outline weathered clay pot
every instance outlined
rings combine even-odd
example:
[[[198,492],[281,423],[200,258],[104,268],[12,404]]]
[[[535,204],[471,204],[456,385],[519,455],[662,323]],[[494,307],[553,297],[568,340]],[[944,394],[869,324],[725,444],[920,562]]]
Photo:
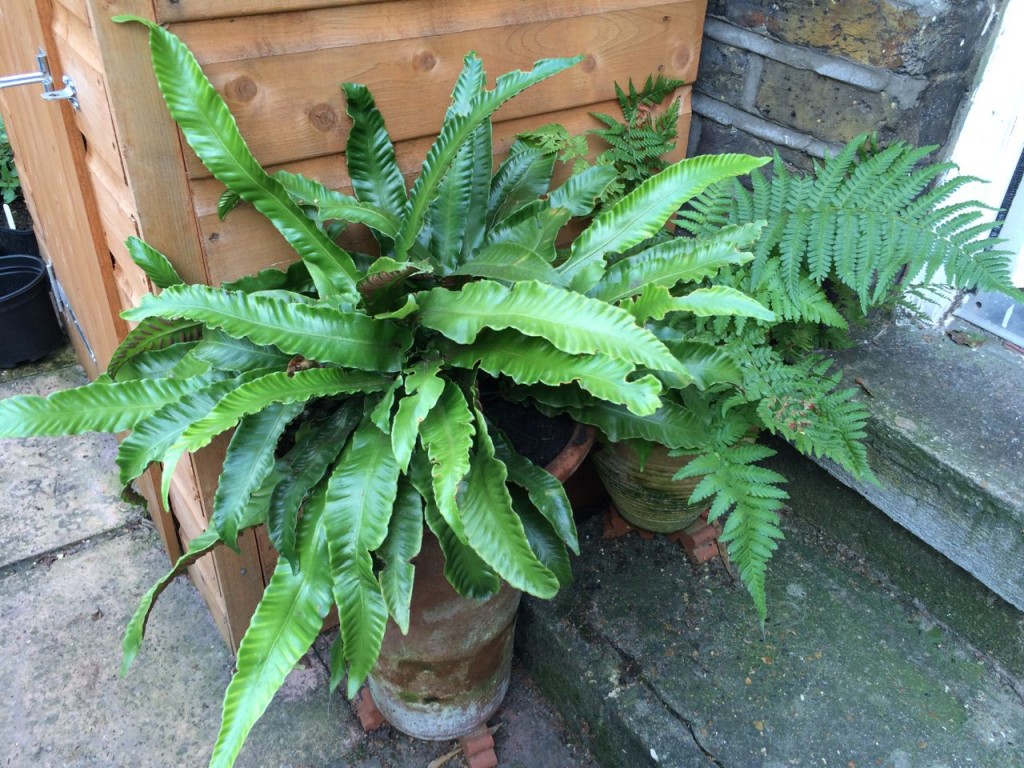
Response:
[[[701,478],[672,479],[674,474],[690,460],[691,456],[671,457],[664,446],[653,445],[644,463],[632,442],[624,441],[604,446],[591,457],[601,480],[621,516],[630,523],[645,530],[664,533],[682,530],[692,524],[707,507],[707,503],[689,504],[688,499]]]
[[[374,703],[389,722],[404,733],[420,739],[445,740],[468,734],[487,721],[499,707],[508,689],[516,612],[522,593],[503,583],[498,593],[483,602],[460,597],[443,576],[444,559],[436,538],[426,530],[421,551],[413,561],[416,567],[409,631],[406,635],[390,620],[378,662],[367,681]],[[594,429],[578,426],[564,450],[545,468],[564,482],[584,460],[594,440]]]

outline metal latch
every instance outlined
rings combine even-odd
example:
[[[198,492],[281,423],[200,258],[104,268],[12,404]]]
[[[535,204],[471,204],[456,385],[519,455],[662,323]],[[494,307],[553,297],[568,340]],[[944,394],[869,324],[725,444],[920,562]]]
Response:
[[[77,93],[73,80],[68,76],[64,76],[62,80],[65,87],[60,90],[52,90],[54,82],[49,68],[47,55],[43,49],[39,49],[36,57],[38,72],[12,76],[0,77],[0,88],[4,88],[37,83],[41,84],[43,88],[42,98],[47,101],[68,100],[76,111],[80,109]]]

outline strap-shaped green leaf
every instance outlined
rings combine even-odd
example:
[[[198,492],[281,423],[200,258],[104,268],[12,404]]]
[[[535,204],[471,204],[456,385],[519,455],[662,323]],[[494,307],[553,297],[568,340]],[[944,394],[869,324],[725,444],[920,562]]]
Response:
[[[298,568],[298,558],[295,550],[296,538],[296,525],[300,506],[307,495],[323,478],[344,447],[350,434],[362,417],[362,404],[359,398],[352,398],[344,403],[322,421],[311,425],[294,448],[278,461],[276,469],[281,475],[281,481],[274,487],[268,506],[267,525],[269,537],[276,550]]]
[[[182,362],[185,357],[190,356],[199,342],[179,342],[168,347],[138,354],[121,365],[114,376],[117,381],[124,381],[136,379],[154,379],[176,376],[176,367]]]
[[[345,83],[341,85],[346,97],[346,110],[353,121],[347,142],[346,163],[356,197],[361,201],[398,217],[402,216],[408,204],[405,182],[395,158],[394,148],[385,126],[384,121],[368,88],[361,84]]]
[[[728,154],[701,156],[677,162],[644,182],[597,216],[588,228],[573,243],[569,258],[560,268],[574,289],[583,292],[589,291],[604,275],[604,257],[609,254],[621,253],[655,234],[684,203],[710,185],[722,179],[747,173],[766,163],[770,159]]]
[[[253,725],[263,713],[289,673],[308,650],[320,632],[332,601],[327,539],[322,519],[324,500],[321,492],[307,504],[299,524],[299,550],[302,554],[300,569],[294,570],[285,558],[280,559],[239,647],[235,672],[225,694],[222,721],[210,763],[211,768],[231,768]]]
[[[526,493],[521,488],[510,488],[514,509],[522,524],[531,549],[543,565],[555,575],[561,588],[572,584],[572,571],[565,544],[555,532],[547,519],[534,507]]]
[[[739,290],[725,286],[715,286],[708,288],[699,288],[683,296],[672,296],[668,289],[659,285],[649,285],[637,299],[629,306],[623,307],[634,315],[639,323],[645,323],[650,320],[660,320],[671,312],[687,312],[699,317],[716,316],[733,316],[750,317],[770,322],[776,320],[775,314],[759,302]]]
[[[242,372],[261,369],[271,369],[284,370],[293,357],[271,346],[254,344],[247,339],[238,339],[216,329],[207,329],[203,334],[203,338],[196,346],[193,352],[194,357],[210,364],[217,370],[234,371]]]
[[[267,372],[254,371],[243,376],[216,381],[203,388],[195,390],[186,397],[170,401],[136,424],[131,433],[120,443],[116,460],[120,470],[120,482],[125,485],[138,476],[153,462],[162,461],[165,455],[178,440],[188,427],[210,413],[225,396],[235,390],[243,383]]]
[[[571,215],[569,209],[551,207],[548,203],[539,201],[532,205],[524,207],[497,225],[489,231],[480,252],[473,255],[473,262],[484,256],[491,247],[506,244],[511,244],[536,255],[540,259],[549,264],[557,259],[556,239],[560,231],[568,222]],[[568,283],[559,276],[551,278],[555,285]]]
[[[631,439],[641,439],[670,447],[695,449],[704,446],[709,438],[704,423],[692,411],[665,399],[661,408],[652,415],[639,417],[622,406],[597,401],[569,386],[552,389],[535,385],[527,390],[528,395],[541,405],[546,406],[553,412],[565,412],[581,423],[596,426],[607,439],[614,442]]]
[[[358,312],[345,312],[323,304],[313,305],[286,300],[267,294],[247,294],[199,285],[169,287],[158,296],[146,295],[139,306],[122,313],[127,320],[141,320],[151,317],[190,319],[221,330],[235,338],[247,338],[259,345],[272,345],[289,354],[300,354],[308,359],[372,371],[397,371],[401,367],[403,352],[412,343],[408,331],[389,321],[375,319]]]
[[[407,468],[420,431],[420,426],[429,413],[433,409],[445,389],[445,380],[438,375],[440,368],[440,362],[423,362],[418,364],[407,373],[405,379],[405,388],[407,395],[400,402],[392,424],[391,432],[392,448],[397,461],[403,473]]]
[[[275,466],[275,453],[280,436],[291,421],[302,412],[305,402],[284,404],[274,403],[259,411],[241,419],[230,441],[214,498],[212,521],[221,533],[222,539],[229,547],[237,548],[237,535],[251,497],[261,486]]]
[[[506,486],[507,473],[504,464],[495,457],[494,448],[482,415],[477,411],[478,428],[469,472],[458,498],[459,513],[464,525],[467,542],[494,571],[513,587],[541,598],[550,598],[558,591],[559,583],[555,575],[540,562],[531,548],[521,521],[512,506],[512,501]]]
[[[299,174],[278,171],[274,175],[292,198],[301,204],[316,208],[318,221],[338,220],[348,223],[361,223],[386,236],[393,238],[397,230],[399,220],[395,212],[383,210],[372,204],[360,201],[356,198],[328,188],[316,180],[309,179]]]
[[[709,344],[674,340],[665,340],[665,344],[675,355],[694,383],[702,390],[716,384],[724,383],[741,384],[743,377],[740,367],[726,349]],[[685,385],[687,381],[670,374],[659,372],[658,376],[670,388],[679,390]]]
[[[97,381],[75,389],[59,391],[48,396],[22,395],[0,400],[0,437],[18,437],[52,435],[72,435],[87,432],[118,432],[133,428],[138,422],[168,403],[177,401],[203,389],[219,377],[201,376],[189,379],[130,380],[123,382]]]
[[[483,236],[485,208],[490,183],[492,159],[490,120],[485,120],[471,135],[457,154],[450,168],[438,186],[435,199],[431,201],[425,220],[425,229],[429,234],[429,251],[446,272],[460,265],[464,254],[471,252],[473,245],[466,243],[467,228],[471,243],[479,243]],[[467,114],[471,106],[471,100],[483,91],[486,79],[481,60],[473,53],[465,57],[463,66],[452,93],[452,102],[446,113],[446,121],[454,116]]]
[[[507,282],[534,281],[549,283],[553,285],[564,285],[565,281],[544,256],[524,244],[506,242],[492,244],[484,247],[471,259],[455,270],[452,274],[474,276]]]
[[[574,382],[599,399],[624,405],[639,416],[648,415],[655,412],[661,405],[661,385],[655,377],[648,375],[636,377],[633,364],[599,354],[587,355],[571,355],[561,351],[542,339],[527,337],[518,337],[511,331],[483,332],[472,345],[455,348],[445,354],[449,365],[468,368],[478,367],[494,376],[505,375],[520,384],[542,384],[557,386]]]
[[[415,569],[410,561],[419,553],[422,543],[424,513],[422,498],[408,480],[403,478],[399,482],[397,495],[386,538],[376,553],[385,564],[379,575],[381,589],[391,615],[403,633],[408,633]]]
[[[284,271],[274,268],[267,268],[256,273],[244,276],[236,280],[220,284],[222,289],[228,291],[240,291],[244,293],[252,293],[271,290],[286,290],[307,295],[314,291],[315,287],[309,274],[308,267],[301,261],[295,261]]]
[[[209,443],[213,437],[234,426],[244,416],[255,413],[273,403],[289,403],[304,402],[314,398],[353,393],[380,391],[386,388],[390,382],[387,378],[366,373],[346,371],[335,369],[311,369],[290,375],[286,372],[273,373],[245,383],[223,398],[209,414],[192,425],[184,432],[177,444],[185,450],[195,451]]]
[[[437,508],[429,483],[424,487],[422,483],[416,483],[424,500],[425,518],[430,529],[440,544],[445,560],[444,573],[448,581],[459,594],[469,599],[485,599],[497,593],[500,587],[500,580],[494,572],[479,556],[476,552],[462,541],[447,524]],[[415,468],[422,454],[415,454],[413,462]],[[420,474],[429,474],[429,469]]]
[[[202,328],[198,323],[184,319],[167,319],[154,317],[141,320],[138,325],[129,332],[113,354],[107,368],[108,375],[116,377],[122,365],[136,356],[144,353],[171,348],[174,345],[198,340],[201,336]]]
[[[761,229],[761,222],[737,227],[727,227],[715,235],[705,239],[674,237],[621,260],[610,266],[601,281],[594,286],[588,295],[614,303],[639,294],[648,285],[660,285],[670,289],[682,283],[698,283],[705,278],[713,276],[724,267],[745,264],[753,258],[752,254],[736,249],[748,245],[756,239]]]
[[[529,73],[517,70],[498,77],[494,89],[486,91],[471,99],[464,114],[450,115],[445,121],[438,137],[428,152],[418,177],[410,194],[410,205],[395,247],[396,258],[403,260],[418,237],[428,207],[435,197],[439,185],[464,144],[481,124],[504,103],[525,89],[577,63],[581,57],[571,59],[549,59],[538,61]]]
[[[344,640],[339,630],[329,649],[329,667],[330,671],[329,688],[332,694],[336,691],[344,676],[345,667]]]
[[[496,455],[506,465],[509,480],[527,492],[530,503],[547,521],[558,536],[574,553],[579,554],[578,536],[573,516],[573,511],[561,482],[547,471],[515,452],[511,445],[500,432],[492,431]]]
[[[282,185],[265,171],[251,153],[224,101],[206,77],[193,55],[176,36],[152,21],[136,17],[118,16],[115,21],[135,21],[148,26],[154,73],[169,111],[191,147],[213,176],[266,217],[295,249],[309,268],[321,297],[340,295],[357,301],[356,283],[357,272],[350,256],[322,232],[291,199]]]
[[[377,660],[387,620],[388,609],[373,569],[371,554],[379,548],[386,537],[397,494],[400,472],[390,447],[390,439],[365,417],[341,455],[328,484],[324,522],[328,534],[334,597],[339,609],[339,616],[349,670],[348,695],[352,698]]]
[[[135,263],[142,269],[153,284],[160,288],[165,288],[175,285],[184,283],[184,281],[176,271],[165,255],[135,236],[127,238],[126,244],[129,255]]]
[[[470,468],[469,456],[475,431],[474,420],[465,396],[456,384],[447,380],[442,395],[420,425],[420,438],[431,463],[432,488],[434,499],[443,518],[460,540],[465,541],[465,535],[457,504],[457,496],[459,488]]]
[[[565,208],[574,217],[589,215],[593,210],[599,197],[616,177],[617,171],[613,165],[593,165],[579,173],[575,173],[561,185],[552,191],[547,199],[551,208]]]
[[[491,181],[486,220],[486,226],[488,230],[501,221],[522,207],[535,201],[548,191],[552,175],[555,158],[554,154],[537,148],[514,145],[508,158],[502,162]]]
[[[422,323],[459,343],[471,344],[483,328],[499,330],[513,328],[527,335],[546,339],[557,348],[571,354],[591,354],[599,352],[614,358],[658,369],[673,370],[678,366],[675,359],[654,335],[636,324],[632,317],[622,309],[572,292],[532,281],[519,283],[509,288],[492,281],[478,281],[466,285],[456,292],[438,287],[417,295]]]
[[[370,412],[370,418],[380,431],[390,435],[391,423],[391,415],[398,390],[402,388],[404,380],[403,376],[399,375],[394,379],[376,404]]]

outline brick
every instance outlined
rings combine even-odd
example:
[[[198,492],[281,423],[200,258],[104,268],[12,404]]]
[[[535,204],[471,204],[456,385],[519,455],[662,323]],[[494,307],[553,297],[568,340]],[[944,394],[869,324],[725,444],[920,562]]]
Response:
[[[725,19],[741,27],[766,33],[783,42],[830,52],[864,64],[881,67],[897,72],[919,75],[962,72],[970,68],[989,10],[988,4],[979,0],[938,4],[903,0],[823,2],[809,3],[805,0],[709,0],[708,13]]]
[[[364,686],[357,695],[353,703],[358,718],[361,726],[364,732],[368,733],[377,729],[386,724],[386,719],[376,705],[368,689]]]
[[[754,105],[762,117],[821,139],[845,143],[860,134],[884,129],[893,125],[900,115],[898,107],[883,94],[874,93],[804,70],[797,69],[774,61],[766,61],[760,88]]]
[[[496,768],[498,765],[493,736],[489,728],[485,725],[481,725],[471,733],[459,738],[459,742],[469,768]]]
[[[748,70],[751,65],[752,53],[705,38],[702,48],[699,68],[695,88],[699,91],[720,100],[739,106],[743,105]]]

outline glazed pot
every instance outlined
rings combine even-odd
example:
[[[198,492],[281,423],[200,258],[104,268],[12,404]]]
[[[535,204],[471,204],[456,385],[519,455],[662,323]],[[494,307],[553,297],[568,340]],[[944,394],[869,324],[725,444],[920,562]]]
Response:
[[[416,567],[409,630],[404,636],[393,621],[389,621],[378,662],[368,680],[369,691],[378,709],[393,726],[412,737],[430,740],[446,740],[469,734],[493,716],[504,698],[509,683],[516,613],[522,593],[503,582],[497,594],[481,602],[460,597],[443,575],[444,558],[436,538],[426,530],[421,551],[413,561]],[[545,468],[563,482],[582,462],[594,441],[594,429],[577,424],[567,445]]]
[[[624,441],[606,445],[592,454],[592,461],[603,484],[621,516],[632,525],[645,530],[663,533],[679,531],[694,523],[707,507],[706,503],[690,504],[688,500],[701,477],[672,480],[675,473],[691,460],[692,456],[669,456],[669,450],[662,445],[652,445],[645,461],[632,441]]]

